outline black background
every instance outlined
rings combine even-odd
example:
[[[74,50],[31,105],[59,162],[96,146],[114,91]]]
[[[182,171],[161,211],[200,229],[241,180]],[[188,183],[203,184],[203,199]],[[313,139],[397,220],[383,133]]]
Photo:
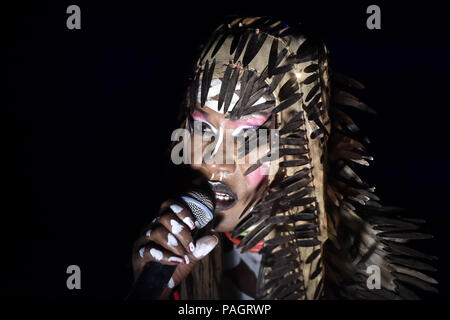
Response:
[[[56,1],[52,3],[41,2],[32,6],[23,4],[3,11],[11,20],[7,27],[7,84],[8,102],[6,111],[7,171],[6,214],[18,218],[21,228],[6,244],[22,239],[27,243],[18,250],[10,248],[12,269],[23,276],[8,276],[2,287],[2,295],[31,295],[42,298],[123,299],[131,283],[130,254],[131,245],[141,227],[148,221],[168,192],[181,181],[167,169],[165,152],[172,130],[177,126],[176,117],[188,76],[201,44],[226,14],[259,15],[275,15],[291,22],[303,21],[312,31],[325,40],[331,52],[334,70],[358,79],[368,87],[358,96],[379,112],[376,117],[351,112],[372,141],[370,148],[375,160],[370,168],[362,170],[362,175],[375,187],[384,204],[404,207],[411,210],[410,215],[428,220],[425,230],[435,235],[435,239],[427,241],[421,248],[441,258],[436,265],[439,270],[435,275],[441,283],[439,295],[430,298],[449,298],[449,201],[448,116],[448,76],[450,69],[450,52],[448,24],[449,7],[441,3],[429,1],[421,5],[408,2],[393,4],[374,2],[317,3],[276,1],[253,3],[218,1],[201,3],[189,2],[118,2]],[[82,273],[82,290],[66,289],[66,267],[73,264],[80,265]],[[382,30],[366,29],[366,7],[377,3],[381,8]],[[67,30],[66,7],[75,3],[81,7],[81,30]]]

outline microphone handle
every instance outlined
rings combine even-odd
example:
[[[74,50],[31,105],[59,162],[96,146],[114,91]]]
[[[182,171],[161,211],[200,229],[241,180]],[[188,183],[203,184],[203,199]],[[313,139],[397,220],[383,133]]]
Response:
[[[134,285],[133,289],[128,298],[130,300],[159,300],[164,289],[167,285],[177,266],[178,265],[167,265],[156,262],[150,261],[147,265]]]
[[[128,300],[159,300],[163,292],[175,270],[178,265],[167,265],[157,262],[151,261],[147,263],[145,268],[135,283],[127,299]],[[192,232],[193,239],[196,240],[200,235],[201,229],[196,228]]]

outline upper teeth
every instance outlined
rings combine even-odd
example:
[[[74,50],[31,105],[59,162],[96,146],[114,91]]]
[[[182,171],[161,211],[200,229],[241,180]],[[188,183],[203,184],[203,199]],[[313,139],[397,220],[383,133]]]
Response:
[[[216,199],[223,200],[231,200],[231,197],[228,195],[223,193],[219,193],[217,191],[215,195]]]

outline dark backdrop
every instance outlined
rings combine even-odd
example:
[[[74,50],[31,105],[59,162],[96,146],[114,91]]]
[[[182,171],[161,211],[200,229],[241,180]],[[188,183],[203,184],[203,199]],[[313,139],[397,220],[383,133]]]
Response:
[[[25,273],[25,287],[18,285],[20,277],[9,277],[2,287],[2,295],[30,295],[45,298],[80,298],[123,299],[131,283],[130,247],[140,228],[152,215],[170,190],[179,183],[179,178],[167,170],[165,154],[171,131],[176,127],[176,117],[188,76],[196,56],[198,46],[205,41],[222,16],[234,13],[254,15],[267,14],[276,15],[290,22],[303,21],[315,33],[326,41],[332,53],[332,68],[362,81],[368,87],[359,96],[379,113],[375,117],[353,113],[372,142],[370,149],[375,157],[373,165],[362,174],[375,186],[384,204],[411,208],[411,215],[428,219],[426,230],[436,235],[422,248],[440,257],[437,276],[441,283],[439,298],[449,297],[449,280],[448,227],[450,220],[448,138],[448,75],[450,68],[447,20],[448,6],[428,1],[422,5],[409,2],[397,5],[378,3],[382,11],[382,30],[366,29],[366,9],[372,2],[336,4],[274,1],[257,4],[217,1],[207,3],[143,2],[122,1],[116,4],[78,0],[18,6],[3,13],[13,20],[8,24],[7,68],[7,89],[8,97],[6,125],[8,172],[6,203],[11,205],[7,213],[18,218],[21,228],[12,241],[19,238],[27,243],[18,250],[10,250],[16,263],[12,269]],[[72,264],[80,265],[82,273],[82,290],[66,290],[66,267]],[[66,9],[72,3],[81,7],[81,30],[68,30]]]

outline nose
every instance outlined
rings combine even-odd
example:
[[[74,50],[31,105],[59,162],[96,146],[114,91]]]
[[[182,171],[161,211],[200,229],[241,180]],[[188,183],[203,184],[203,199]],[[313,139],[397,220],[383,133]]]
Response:
[[[221,165],[213,164],[205,164],[206,168],[208,172],[209,176],[208,178],[213,181],[216,180],[221,181],[225,179],[229,176],[233,174],[235,170],[235,165],[225,164],[219,164]]]
[[[210,175],[210,180],[221,180],[234,173],[236,169],[236,156],[234,140],[228,142],[223,139],[223,141],[218,140],[219,146],[216,145],[212,153],[212,157],[206,161],[205,161],[204,165],[208,171]],[[227,156],[227,152],[229,153]]]

